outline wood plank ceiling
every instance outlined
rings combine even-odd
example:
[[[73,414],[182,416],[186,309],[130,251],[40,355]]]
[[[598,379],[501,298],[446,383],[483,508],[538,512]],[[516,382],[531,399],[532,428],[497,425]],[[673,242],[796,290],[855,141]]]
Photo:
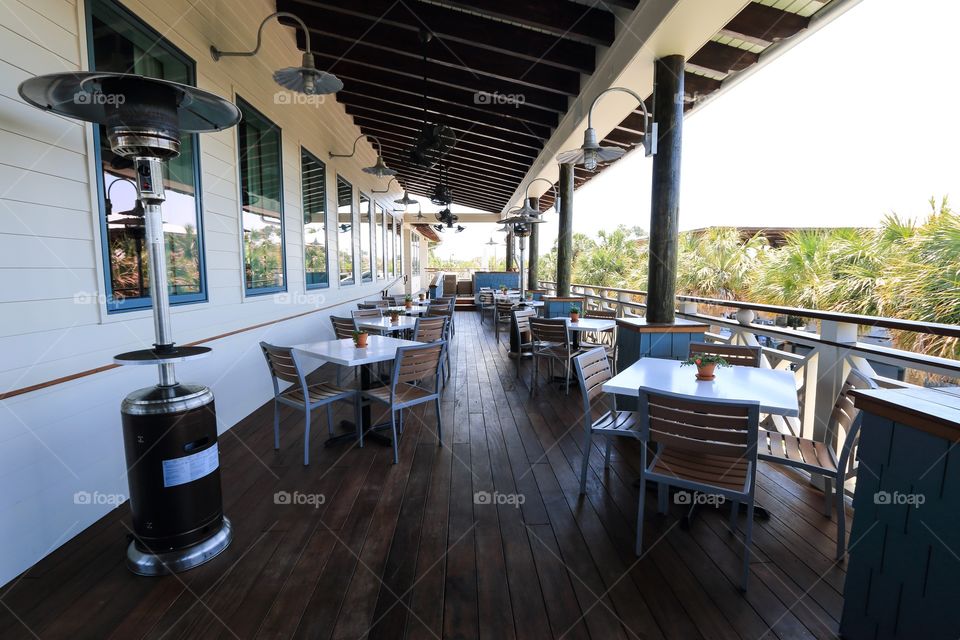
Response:
[[[398,171],[398,180],[412,193],[429,197],[439,179],[438,169],[426,170],[411,163],[407,156],[426,116],[429,122],[448,125],[456,132],[457,143],[447,157],[449,185],[456,203],[494,213],[503,210],[581,87],[582,81],[594,71],[599,47],[609,47],[615,38],[616,10],[633,10],[639,0],[602,0],[591,6],[570,0],[486,0],[479,2],[452,0],[277,0],[276,9],[300,16],[310,29],[317,67],[336,74],[345,84],[336,97],[362,132],[379,138],[387,164]],[[712,40],[690,58],[686,81],[688,108],[720,88],[725,77],[757,62],[762,47],[806,28],[808,18],[753,1],[722,30],[736,46]],[[641,117],[635,111],[606,137],[604,143],[630,148],[641,142]],[[420,31],[431,32],[424,65]],[[579,166],[576,171],[577,187],[591,176]],[[304,34],[297,28],[297,45],[304,49]],[[541,207],[549,208],[551,195],[541,199]]]

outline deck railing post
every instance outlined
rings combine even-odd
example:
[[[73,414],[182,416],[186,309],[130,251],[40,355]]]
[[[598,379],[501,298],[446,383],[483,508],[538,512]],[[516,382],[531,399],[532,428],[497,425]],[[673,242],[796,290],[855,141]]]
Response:
[[[816,384],[815,414],[813,426],[813,439],[832,441],[837,435],[828,433],[833,407],[851,367],[848,348],[829,344],[821,344],[818,350]],[[822,320],[820,330],[820,339],[830,343],[848,344],[853,345],[857,342],[858,328],[856,324],[838,322],[830,320]]]

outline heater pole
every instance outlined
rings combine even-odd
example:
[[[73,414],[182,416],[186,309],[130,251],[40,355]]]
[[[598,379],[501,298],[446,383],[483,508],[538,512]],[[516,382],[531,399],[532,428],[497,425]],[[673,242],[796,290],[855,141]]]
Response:
[[[539,224],[532,224],[529,239],[529,248],[530,256],[527,269],[528,271],[528,289],[539,289],[538,267],[539,241]],[[531,208],[537,209],[539,202],[538,198],[530,197],[527,202]]]
[[[165,199],[162,160],[154,157],[137,157],[135,161],[139,197],[144,209],[145,236],[150,273],[150,286],[156,343],[154,348],[158,354],[171,351],[173,347],[171,329],[167,274],[165,259],[165,244],[161,206]],[[159,373],[159,385],[166,387],[177,385],[173,363],[163,363],[158,365]]]

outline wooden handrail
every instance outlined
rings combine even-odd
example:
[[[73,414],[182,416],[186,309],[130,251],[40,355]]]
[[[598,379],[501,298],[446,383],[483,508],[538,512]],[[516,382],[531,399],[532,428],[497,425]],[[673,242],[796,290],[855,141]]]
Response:
[[[766,313],[811,318],[836,322],[891,329],[949,337],[960,337],[960,326],[956,325],[854,314],[766,304],[677,294],[676,299],[681,302],[691,302],[738,309],[747,309]],[[646,291],[625,289],[574,283],[572,287],[588,288],[642,296],[646,296]],[[554,281],[542,281],[542,284],[555,285]]]

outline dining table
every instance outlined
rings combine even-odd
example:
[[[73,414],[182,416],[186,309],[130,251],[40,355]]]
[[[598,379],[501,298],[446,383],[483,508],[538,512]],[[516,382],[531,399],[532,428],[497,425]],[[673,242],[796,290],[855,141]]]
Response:
[[[612,331],[617,327],[615,319],[597,318],[585,318],[581,317],[576,323],[567,318],[567,329],[571,336],[574,349],[579,347],[581,334],[588,332],[599,332]]]
[[[355,318],[356,327],[389,334],[405,331],[412,331],[415,327],[417,322],[417,318],[410,316],[399,316],[394,323],[389,316],[381,316],[383,317]]]
[[[429,309],[429,305],[416,305],[416,304],[409,308],[404,305],[399,305],[389,306],[384,308],[385,312],[393,311],[409,315],[419,315],[426,314]]]
[[[357,348],[351,338],[326,340],[294,345],[293,350],[306,357],[347,367],[360,367],[360,381],[362,390],[368,390],[381,383],[381,379],[373,377],[370,365],[395,360],[398,350],[402,347],[421,345],[423,343],[387,336],[369,335],[366,348]],[[365,438],[386,446],[392,446],[391,439],[376,432],[390,428],[389,423],[373,425],[370,407],[368,403],[361,408],[361,420]],[[328,447],[344,441],[356,439],[356,424],[349,420],[342,420],[340,426],[346,433],[328,438],[325,443]]]
[[[795,377],[793,372],[765,368],[734,365],[717,369],[714,380],[698,380],[695,375],[697,369],[692,366],[682,366],[682,361],[650,357],[643,357],[621,371],[602,385],[603,392],[617,396],[638,398],[641,391],[686,400],[691,400],[709,404],[739,404],[750,403],[759,405],[760,413],[794,417],[800,416]],[[770,517],[767,510],[758,504],[755,509],[756,516],[763,519]],[[688,524],[693,511],[685,519]]]

